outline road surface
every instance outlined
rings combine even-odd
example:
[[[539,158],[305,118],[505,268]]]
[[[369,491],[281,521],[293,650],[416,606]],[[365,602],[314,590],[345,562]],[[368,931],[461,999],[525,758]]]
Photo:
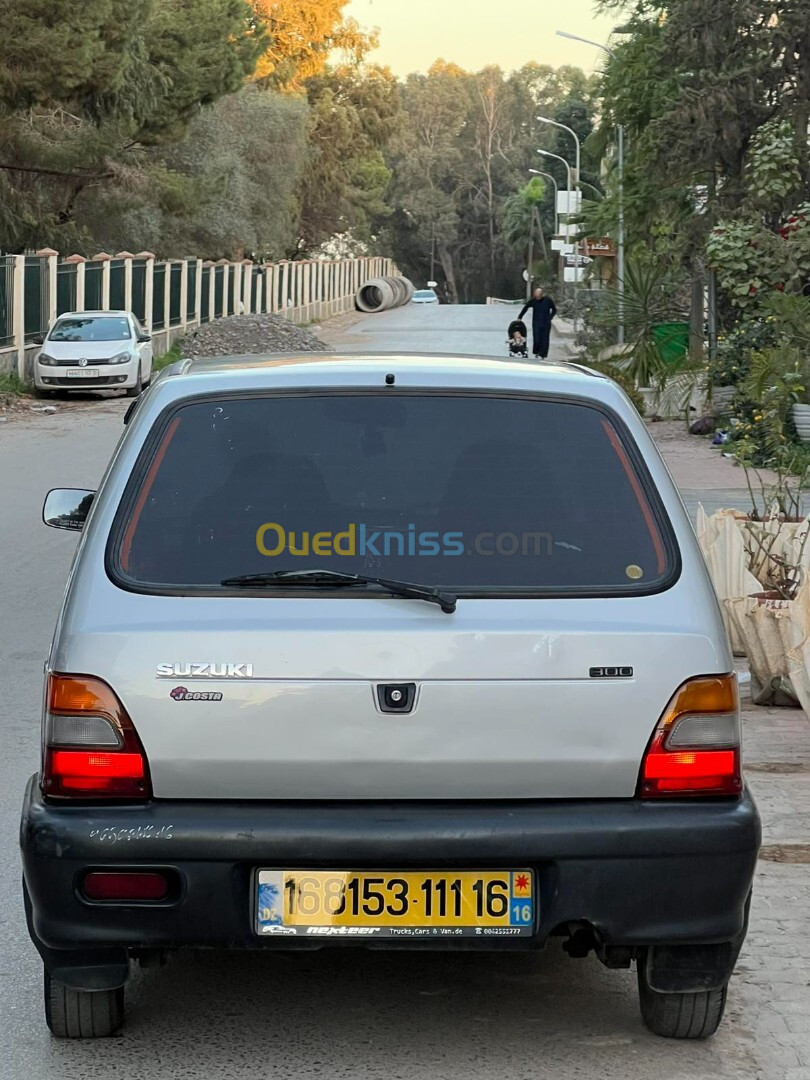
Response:
[[[596,960],[572,961],[555,944],[540,956],[418,955],[344,951],[302,955],[209,953],[174,957],[165,969],[137,973],[128,992],[128,1021],[120,1037],[93,1043],[64,1043],[50,1039],[43,1021],[40,964],[25,931],[20,895],[17,826],[23,786],[38,764],[42,667],[76,539],[40,525],[40,509],[44,493],[52,486],[95,487],[121,431],[125,402],[110,399],[0,424],[0,655],[2,750],[0,757],[0,932],[0,1080],[315,1080],[477,1080],[575,1080],[709,1080],[806,1080],[810,1075],[810,1021],[807,866],[768,864],[759,881],[752,934],[733,986],[728,1018],[719,1035],[707,1044],[675,1044],[647,1035],[638,1015],[634,974],[604,971]],[[508,309],[411,308],[362,322],[343,333],[345,349],[501,353]],[[760,709],[769,725],[762,742],[776,755],[777,777],[756,780],[772,840],[807,840],[810,816],[797,813],[793,787],[778,775],[779,746],[792,754],[806,734],[794,712],[772,719]]]
[[[337,332],[328,327],[322,332],[316,329],[318,336],[343,352],[357,351],[451,353],[486,356],[507,356],[507,328],[520,312],[520,307],[500,304],[470,306],[412,305],[356,319],[352,316]],[[549,360],[563,360],[566,355],[563,338],[554,333]]]

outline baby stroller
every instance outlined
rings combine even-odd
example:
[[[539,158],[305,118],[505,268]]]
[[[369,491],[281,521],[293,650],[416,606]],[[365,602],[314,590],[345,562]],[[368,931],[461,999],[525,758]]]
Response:
[[[513,357],[528,358],[527,326],[522,320],[516,320],[510,323],[508,330],[509,357]]]

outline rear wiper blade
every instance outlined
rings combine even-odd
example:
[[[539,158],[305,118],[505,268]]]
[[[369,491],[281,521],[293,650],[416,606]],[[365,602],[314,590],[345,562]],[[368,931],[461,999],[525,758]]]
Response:
[[[421,599],[439,605],[442,611],[448,614],[454,613],[457,606],[457,598],[454,594],[432,587],[397,580],[331,570],[314,568],[309,570],[282,570],[271,572],[249,574],[223,579],[220,584],[225,587],[278,586],[295,585],[326,586],[355,585],[360,584],[377,585],[393,594],[407,598]]]

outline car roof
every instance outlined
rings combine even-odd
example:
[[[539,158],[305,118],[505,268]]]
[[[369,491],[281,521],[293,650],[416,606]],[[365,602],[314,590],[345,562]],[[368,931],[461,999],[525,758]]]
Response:
[[[132,313],[126,310],[84,310],[80,311],[61,312],[57,319],[84,317],[130,317]]]
[[[520,363],[506,358],[440,354],[298,354],[287,355],[257,355],[186,359],[166,367],[156,385],[165,388],[162,392],[174,399],[209,393],[293,388],[348,388],[386,386],[386,376],[393,375],[397,386],[442,388],[511,390],[561,394],[615,401],[620,392],[609,379],[585,367],[568,363]]]

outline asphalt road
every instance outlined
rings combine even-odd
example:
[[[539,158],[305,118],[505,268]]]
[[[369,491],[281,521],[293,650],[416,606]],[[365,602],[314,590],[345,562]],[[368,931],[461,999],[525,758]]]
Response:
[[[351,325],[340,329],[337,333],[327,328],[325,332],[315,331],[322,338],[342,351],[377,352],[418,352],[488,356],[507,356],[507,330],[510,322],[517,318],[521,307],[496,304],[472,306],[413,305],[363,318]],[[562,359],[564,354],[560,336],[555,334],[549,359]]]
[[[766,1076],[771,1080],[789,1076],[780,1066],[760,1073],[741,989],[726,1027],[708,1044],[676,1044],[647,1035],[638,1015],[634,974],[604,971],[596,960],[570,961],[555,944],[542,955],[415,954],[344,951],[297,955],[207,953],[174,957],[165,969],[137,972],[128,992],[128,1021],[119,1038],[74,1044],[50,1039],[43,1018],[40,962],[24,930],[17,842],[19,807],[25,782],[38,765],[42,667],[75,544],[73,536],[46,529],[40,522],[41,500],[50,486],[96,486],[122,428],[123,400],[105,400],[0,423],[0,657],[2,748],[0,755],[0,1080],[244,1080],[261,1077],[378,1080],[473,1080],[478,1077],[504,1080],[661,1077],[670,1080]],[[441,351],[501,352],[502,309],[438,309],[411,309],[368,321],[345,336],[361,337],[364,349],[436,349],[438,340],[451,346]]]

